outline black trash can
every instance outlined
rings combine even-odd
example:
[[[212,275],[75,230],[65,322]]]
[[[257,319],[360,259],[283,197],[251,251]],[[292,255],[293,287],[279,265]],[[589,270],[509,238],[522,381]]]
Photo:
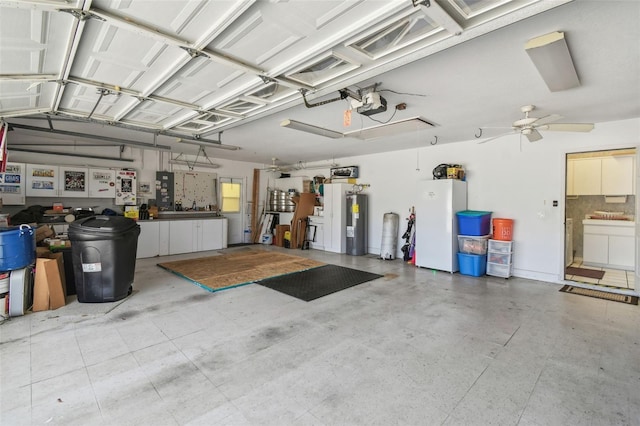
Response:
[[[71,244],[76,290],[78,301],[91,303],[98,302],[113,302],[124,298],[131,294],[134,277],[138,237],[140,232],[140,227],[133,219],[117,216],[93,216],[70,223],[68,234]]]

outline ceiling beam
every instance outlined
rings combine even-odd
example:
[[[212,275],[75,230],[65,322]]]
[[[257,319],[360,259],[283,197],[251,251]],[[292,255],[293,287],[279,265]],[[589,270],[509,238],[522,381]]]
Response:
[[[9,123],[10,127],[16,129],[20,129],[48,133],[59,134],[69,136],[91,139],[101,140],[111,142],[150,149],[163,150],[171,150],[171,146],[159,145],[149,143],[134,141],[118,138],[94,134],[90,134],[70,131],[46,128],[15,123]]]

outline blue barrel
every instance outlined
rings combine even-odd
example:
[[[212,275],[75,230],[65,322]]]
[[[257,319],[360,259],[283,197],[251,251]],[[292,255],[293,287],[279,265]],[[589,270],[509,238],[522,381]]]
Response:
[[[8,271],[21,269],[35,262],[36,255],[35,246],[36,248],[35,230],[27,225],[21,225],[18,227],[0,228],[0,271]]]

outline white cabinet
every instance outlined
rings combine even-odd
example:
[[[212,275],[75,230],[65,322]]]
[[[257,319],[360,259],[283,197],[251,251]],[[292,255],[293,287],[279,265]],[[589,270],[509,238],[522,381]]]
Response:
[[[63,197],[86,198],[88,197],[88,168],[69,166],[59,166],[59,189],[58,196]]]
[[[115,194],[115,205],[136,205],[137,183],[137,174],[135,170],[124,169],[116,171]]]
[[[160,247],[159,243],[160,233],[160,225],[159,221],[146,221],[144,222],[138,222],[140,229],[140,233],[137,244],[137,254],[136,258],[146,258],[158,256],[160,255]]]
[[[8,162],[4,173],[0,173],[0,197],[4,205],[26,205],[25,185],[26,165],[21,163],[14,163]]]
[[[197,235],[202,238],[201,243],[197,246],[199,249],[204,251],[209,250],[217,250],[227,247],[228,231],[227,227],[228,223],[227,219],[205,219],[196,221],[196,226],[199,230]]]
[[[116,191],[115,184],[116,170],[107,169],[89,168],[89,197],[94,198],[115,198]]]
[[[27,164],[26,168],[27,173],[26,180],[27,187],[26,190],[26,196],[50,197],[54,197],[58,195],[59,183],[58,172],[58,166],[52,166],[31,164]]]
[[[193,230],[194,226],[194,220],[176,220],[170,222],[169,229],[169,255],[184,253],[193,252],[196,245],[194,242]]]
[[[575,196],[574,173],[574,168],[575,160],[568,160],[566,167],[567,167],[566,172],[566,195],[571,196]]]
[[[633,270],[635,257],[635,238],[632,236],[609,236],[608,245],[608,255],[609,263],[615,266],[630,270]]]
[[[593,234],[585,233],[588,231],[585,229],[583,245],[583,262],[586,264],[596,264],[603,265],[608,264],[609,257],[608,248],[608,243],[609,237],[606,235]]]
[[[602,195],[627,195],[634,194],[634,168],[635,158],[632,156],[614,156],[610,157],[602,158]]]
[[[573,160],[573,181],[572,185],[574,193],[569,195],[602,195],[601,182],[602,171],[600,158],[583,158]]]
[[[206,219],[180,220],[170,221],[169,230],[169,255],[184,253],[221,249],[227,247],[227,219]]]
[[[634,175],[635,177],[635,157],[631,156],[610,156],[608,157],[600,157],[571,159],[567,163],[567,195],[630,195],[635,194]]]
[[[346,253],[346,192],[353,188],[352,184],[332,183],[323,185],[324,213],[324,230],[323,234],[324,244],[324,250],[337,253]]]
[[[583,263],[588,266],[596,266],[617,269],[633,270],[635,259],[635,238],[634,234],[635,226],[635,222],[597,220],[583,220],[584,230]]]
[[[88,197],[88,168],[71,166],[59,166],[32,164],[27,164],[26,167],[27,174],[26,179],[27,186],[26,191],[26,196],[49,197],[63,197],[84,198]]]

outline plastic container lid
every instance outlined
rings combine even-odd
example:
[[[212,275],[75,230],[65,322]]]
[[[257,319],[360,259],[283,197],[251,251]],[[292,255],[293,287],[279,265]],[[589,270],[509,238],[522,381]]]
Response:
[[[108,234],[126,232],[138,226],[135,220],[121,216],[101,216],[93,216],[72,222],[69,226],[70,231],[73,230],[78,232],[101,233]]]
[[[470,210],[467,210],[463,211],[457,212],[458,215],[469,216],[482,216],[487,215],[493,213],[489,211],[480,211]]]

